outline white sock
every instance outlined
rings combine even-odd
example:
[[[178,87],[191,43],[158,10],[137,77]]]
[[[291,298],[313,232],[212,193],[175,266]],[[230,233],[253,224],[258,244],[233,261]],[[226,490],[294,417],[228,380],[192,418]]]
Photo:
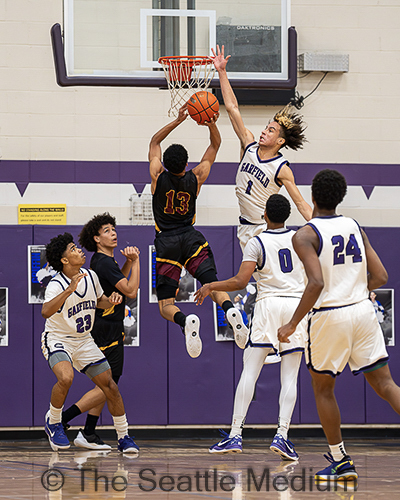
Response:
[[[244,423],[245,417],[241,415],[233,415],[232,420],[232,424],[230,433],[229,437],[231,438],[235,436],[236,435],[242,435],[242,431]]]
[[[279,418],[277,433],[278,434],[280,434],[286,441],[288,438],[288,432],[290,423],[291,422],[282,418]]]
[[[58,423],[60,423],[62,418],[62,414],[63,406],[60,408],[55,408],[50,402],[49,419],[49,424],[52,425]]]
[[[343,441],[338,444],[334,445],[329,445],[330,451],[333,457],[334,461],[341,461],[347,454],[344,445]]]
[[[126,414],[125,414],[121,416],[114,416],[112,417],[117,434],[117,439],[123,439],[128,433],[128,424],[126,416]]]

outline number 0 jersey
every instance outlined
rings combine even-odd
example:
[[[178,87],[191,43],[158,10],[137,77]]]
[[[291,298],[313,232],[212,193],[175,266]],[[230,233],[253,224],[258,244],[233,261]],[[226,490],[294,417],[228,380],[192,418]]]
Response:
[[[250,239],[245,248],[242,261],[252,261],[257,262],[257,268],[255,273],[255,277],[257,281],[257,301],[268,296],[297,297],[301,297],[305,287],[304,280],[304,269],[300,260],[294,250],[292,244],[292,238],[295,233],[295,231],[284,228],[275,230],[267,230]]]
[[[324,281],[324,287],[314,306],[315,309],[330,307],[339,307],[360,302],[368,297],[367,278],[367,265],[364,245],[361,232],[358,223],[350,218],[337,215],[332,216],[316,217],[307,222],[315,231],[319,239],[319,246],[318,253]]]
[[[238,199],[240,211],[240,216],[252,224],[263,224],[266,201],[273,194],[278,193],[283,184],[278,179],[279,172],[284,164],[289,165],[289,163],[279,152],[276,157],[266,160],[261,160],[258,155],[259,144],[255,142],[247,146],[240,162],[236,177],[236,195]]]
[[[97,276],[92,270],[88,270],[82,268],[80,272],[88,274],[79,281],[77,288],[65,301],[59,310],[50,317],[46,319],[45,326],[45,331],[60,334],[64,334],[70,337],[82,337],[91,331],[94,322],[97,300],[104,294]],[[60,272],[50,281],[46,289],[44,302],[48,302],[57,296],[69,286],[71,280]]]
[[[184,176],[179,177],[165,170],[158,177],[155,190],[152,201],[153,211],[155,222],[156,232],[172,230],[193,225],[195,221],[198,183],[196,176],[191,170],[187,171]]]

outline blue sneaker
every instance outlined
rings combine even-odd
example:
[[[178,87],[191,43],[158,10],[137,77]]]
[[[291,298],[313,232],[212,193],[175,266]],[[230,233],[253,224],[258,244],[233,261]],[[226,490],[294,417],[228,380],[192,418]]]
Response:
[[[230,439],[229,435],[224,431],[220,429],[221,436],[224,438],[218,443],[210,447],[209,450],[210,453],[242,453],[242,438],[240,435],[236,435]]]
[[[69,449],[70,445],[69,441],[65,433],[63,425],[61,422],[54,424],[49,424],[49,415],[50,411],[48,411],[45,416],[45,431],[48,436],[49,442],[51,447],[53,451],[57,451],[60,449]]]
[[[275,452],[279,454],[283,460],[298,460],[299,456],[295,450],[293,443],[288,440],[285,440],[280,434],[276,434],[271,444],[270,449]]]
[[[331,464],[324,469],[319,471],[315,474],[315,479],[318,481],[342,480],[357,481],[358,475],[355,469],[353,462],[350,457],[351,456],[346,455],[341,461],[335,461],[330,453],[324,456]]]
[[[125,436],[125,437],[118,440],[118,450],[123,453],[131,453],[138,454],[139,452],[139,448],[134,441],[133,438],[128,435]]]

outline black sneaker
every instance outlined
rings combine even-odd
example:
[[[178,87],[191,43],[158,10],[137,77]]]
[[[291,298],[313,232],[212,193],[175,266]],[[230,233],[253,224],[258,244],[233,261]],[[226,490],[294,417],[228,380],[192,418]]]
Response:
[[[86,435],[84,430],[80,429],[77,436],[74,441],[75,446],[88,449],[95,450],[111,450],[111,446],[104,443],[100,437],[95,433],[91,435]]]

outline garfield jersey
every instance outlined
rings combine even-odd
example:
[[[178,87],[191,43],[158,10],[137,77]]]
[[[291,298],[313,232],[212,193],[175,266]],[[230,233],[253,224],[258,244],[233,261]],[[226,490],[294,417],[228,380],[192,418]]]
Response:
[[[261,160],[258,155],[258,143],[254,142],[247,146],[240,162],[236,177],[236,195],[238,199],[240,211],[240,216],[250,223],[255,224],[263,224],[266,201],[273,194],[278,193],[283,184],[278,179],[279,172],[284,164],[289,165],[288,161],[279,152],[276,157],[266,160]]]
[[[257,268],[254,276],[257,281],[257,301],[269,296],[294,297],[301,297],[305,287],[303,265],[294,250],[292,244],[292,238],[295,233],[295,231],[284,228],[273,230],[267,230],[250,239],[245,248],[242,261],[252,261],[257,263]]]
[[[360,228],[356,221],[348,217],[333,215],[334,216],[316,217],[307,222],[309,226],[313,228],[319,239],[318,257],[321,265],[324,283],[324,287],[313,308],[340,307],[360,302],[368,297],[367,278],[367,266],[365,249]]]
[[[79,281],[77,288],[65,301],[59,310],[50,317],[46,319],[45,326],[45,331],[48,332],[66,335],[70,337],[82,337],[92,330],[94,321],[97,301],[103,294],[97,275],[91,270],[87,270],[82,268],[80,272],[88,274]],[[60,272],[50,281],[46,289],[44,303],[48,302],[57,296],[69,286],[71,280]]]

